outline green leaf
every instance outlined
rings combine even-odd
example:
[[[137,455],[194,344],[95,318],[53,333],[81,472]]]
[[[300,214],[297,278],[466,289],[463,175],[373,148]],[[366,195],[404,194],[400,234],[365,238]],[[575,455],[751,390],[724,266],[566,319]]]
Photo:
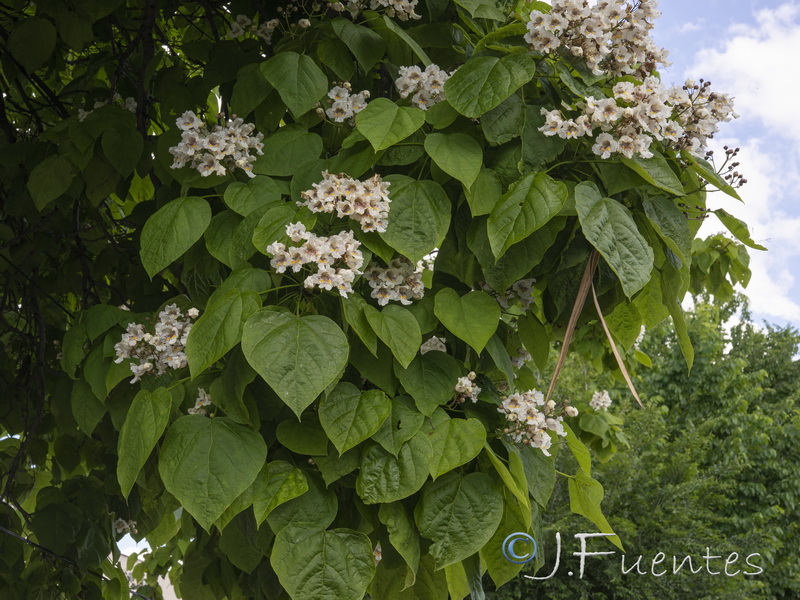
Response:
[[[472,186],[465,193],[473,217],[489,214],[494,209],[502,194],[502,187],[495,171],[488,169],[482,169]]]
[[[272,89],[262,71],[260,64],[254,63],[241,67],[237,73],[231,96],[231,109],[233,113],[243,118],[255,110],[267,97]]]
[[[488,56],[473,57],[460,67],[445,84],[444,89],[448,102],[462,115],[472,118],[478,117],[497,106],[523,85],[532,79],[535,74],[535,62],[529,54],[515,53],[500,58]]]
[[[174,422],[169,428],[159,456],[159,472],[165,487],[197,521],[207,531],[233,501],[252,484],[265,462],[267,448],[261,435],[249,428],[222,417],[212,419],[198,415],[187,415]]]
[[[501,522],[503,510],[502,494],[486,473],[474,472],[464,476],[451,473],[426,485],[415,509],[415,520],[421,534],[434,542],[428,551],[435,558],[437,570],[462,560],[479,551],[490,539]]]
[[[266,253],[266,247],[272,243],[279,240],[288,240],[286,233],[286,225],[292,222],[296,221],[297,209],[289,204],[280,203],[270,207],[263,215],[254,229],[252,236],[252,243],[261,253]]]
[[[391,201],[387,230],[380,234],[381,239],[415,263],[434,249],[440,246],[449,229],[451,216],[451,205],[448,197],[441,185],[429,180],[416,181],[403,176],[394,175],[384,178],[391,183],[389,190]]]
[[[650,279],[654,261],[653,251],[639,231],[629,210],[615,200],[601,197],[594,183],[581,183],[575,189],[575,198],[579,219],[586,239],[596,248],[619,278],[625,294],[630,298],[645,286]]]
[[[566,439],[567,445],[575,458],[579,467],[586,475],[591,476],[591,455],[585,444],[581,441],[570,427],[565,423],[562,425],[567,433]]]
[[[428,66],[433,63],[431,60],[418,43],[403,29],[394,22],[388,15],[383,15],[383,25],[409,47],[420,60],[426,68]]]
[[[495,0],[455,0],[456,4],[466,9],[473,18],[484,18],[496,20],[505,20],[506,16],[497,6]]]
[[[365,504],[387,503],[405,498],[418,491],[424,484],[429,474],[429,467],[432,456],[431,442],[427,434],[420,431],[400,447],[396,457],[377,444],[370,447],[363,455],[360,469],[356,484],[356,491]]]
[[[313,108],[316,103],[329,91],[329,83],[325,75],[311,57],[293,52],[285,51],[277,54],[261,64],[262,72],[268,81],[278,92],[281,99],[291,112],[294,117],[298,118]]]
[[[433,449],[433,456],[430,466],[430,473],[434,479],[474,459],[482,450],[486,437],[486,431],[480,420],[471,418],[465,419],[452,418],[435,427],[430,438]]]
[[[121,429],[118,442],[118,450],[117,477],[123,496],[127,499],[138,475],[167,426],[172,404],[171,394],[164,388],[159,387],[152,392],[141,390],[134,398]]]
[[[434,311],[437,317],[448,330],[471,346],[477,353],[481,352],[497,329],[501,314],[500,306],[490,295],[481,291],[473,291],[460,298],[452,288],[443,288],[435,297]]]
[[[246,322],[242,339],[242,349],[249,363],[295,413],[299,417],[302,412],[321,392],[338,378],[347,364],[349,347],[346,336],[332,319],[319,315],[297,317],[288,311],[274,307],[266,307],[253,314]]]
[[[325,489],[317,477],[313,476],[307,476],[308,490],[304,493],[282,504],[274,509],[268,517],[268,523],[271,530],[276,534],[286,527],[293,527],[300,526],[305,527],[312,526],[321,529],[325,529],[335,520],[338,510],[338,498],[332,491]]]
[[[43,66],[48,60],[55,49],[57,38],[56,29],[49,20],[42,18],[27,18],[19,22],[14,23],[7,38],[6,46],[10,55],[20,63],[27,72],[31,72]]]
[[[236,349],[227,357],[221,376],[212,383],[209,390],[214,405],[223,411],[227,417],[238,423],[245,424],[251,424],[256,428],[259,424],[252,419],[249,411],[244,402],[244,390],[255,378],[257,374],[249,365],[240,350]]]
[[[73,383],[70,400],[72,412],[79,429],[86,435],[91,435],[107,411],[107,409],[103,402],[96,396],[89,384],[82,380],[78,380]]]
[[[675,195],[680,196],[684,195],[683,186],[679,178],[670,167],[665,158],[659,154],[656,154],[652,157],[647,159],[636,156],[630,159],[622,156],[621,162],[629,168],[637,173],[647,182],[663,190]]]
[[[331,21],[331,25],[336,36],[344,42],[356,58],[364,71],[369,71],[380,59],[384,53],[386,44],[382,37],[373,31],[344,18],[338,17]]]
[[[622,345],[626,349],[631,348],[641,332],[642,320],[642,316],[635,303],[631,303],[623,302],[615,308],[613,312],[605,317],[608,326],[613,335]]]
[[[579,471],[575,477],[568,479],[568,483],[570,499],[570,510],[585,517],[597,526],[600,532],[613,534],[613,530],[601,511],[600,505],[605,494],[601,484],[582,471]],[[624,549],[618,536],[615,534],[607,538],[624,553]]]
[[[723,209],[717,209],[714,212],[720,220],[735,238],[747,246],[754,249],[759,250],[766,251],[767,248],[753,241],[750,235],[748,227],[744,222],[733,216]]]
[[[319,411],[320,421],[328,436],[338,450],[340,455],[375,434],[392,412],[392,404],[385,394],[379,390],[360,391],[355,385],[347,382],[340,382],[329,395],[320,402]]]
[[[270,562],[281,584],[292,599],[339,600],[362,600],[367,588],[374,575],[375,567],[372,544],[365,534],[343,528],[321,531],[311,528],[292,528],[282,529],[276,536],[270,557]]]
[[[420,128],[425,121],[425,115],[421,109],[413,107],[400,107],[387,98],[376,98],[368,103],[366,107],[356,115],[355,121],[357,130],[366,137],[376,152],[390,147],[408,137]]]
[[[268,475],[264,489],[254,496],[253,506],[257,524],[261,525],[275,508],[305,493],[309,488],[306,478],[301,470],[283,461],[274,461],[267,464]]]
[[[692,237],[687,218],[674,202],[664,197],[645,198],[643,205],[646,215],[659,235],[671,250],[677,254],[681,261],[687,264],[691,262],[691,253]]]
[[[566,146],[568,140],[555,136],[546,136],[538,129],[545,124],[545,117],[541,112],[541,106],[525,106],[524,111],[524,125],[522,129],[521,164],[529,170],[537,170],[560,155]]]
[[[365,313],[367,305],[366,301],[357,293],[352,293],[342,300],[343,314],[346,321],[353,329],[363,343],[372,354],[377,357],[378,353],[378,343],[377,336],[370,326]]]
[[[419,535],[413,521],[407,513],[402,503],[400,501],[381,504],[378,514],[378,518],[386,526],[391,545],[401,556],[408,566],[408,574],[406,578],[406,587],[414,584],[420,560],[420,548]]]
[[[277,441],[294,453],[310,456],[327,456],[327,451],[329,440],[324,430],[313,414],[306,415],[306,419],[301,423],[291,419],[280,422],[275,431]]]
[[[196,377],[221,358],[241,340],[243,323],[260,307],[260,296],[255,292],[250,291],[242,293],[235,289],[229,291],[226,295],[215,299],[215,303],[209,305],[190,330],[186,345],[186,355],[192,377]]]
[[[446,353],[435,351],[429,351],[416,357],[406,369],[396,368],[396,373],[406,393],[412,396],[419,411],[426,416],[430,416],[438,406],[448,403],[454,396],[454,387],[461,373],[461,368],[458,362]]]
[[[503,495],[503,516],[497,529],[490,539],[480,551],[480,555],[487,568],[489,575],[497,588],[518,575],[524,565],[511,562],[503,554],[503,544],[509,535],[516,533],[529,531],[519,513],[519,508],[510,492],[506,491]]]
[[[388,452],[395,456],[397,456],[403,444],[414,437],[422,426],[425,419],[424,415],[417,411],[411,399],[405,396],[400,396],[392,399],[392,410],[391,414],[371,438],[377,442]]]
[[[421,334],[418,322],[414,316],[405,308],[395,305],[390,305],[385,307],[380,311],[370,306],[365,307],[365,314],[370,325],[377,335],[391,350],[393,354],[403,368],[407,368],[416,355],[422,342]]]
[[[462,182],[466,189],[470,189],[480,173],[483,156],[481,147],[471,136],[461,133],[433,133],[425,137],[424,146],[426,152],[443,171]]]
[[[529,173],[510,186],[507,193],[503,195],[489,216],[487,230],[492,251],[498,259],[514,244],[523,240],[547,223],[560,212],[566,201],[568,193],[565,185],[554,180],[544,173]]]
[[[66,158],[57,156],[49,156],[32,170],[27,183],[27,188],[37,209],[41,211],[51,202],[67,191],[72,183],[73,173],[72,166]]]
[[[531,355],[536,365],[540,371],[544,371],[547,365],[547,361],[551,346],[551,342],[546,330],[537,318],[532,313],[528,313],[518,319],[518,331],[520,339],[525,347]]]
[[[158,273],[180,257],[196,242],[202,237],[211,220],[211,209],[207,201],[198,197],[182,197],[169,202],[150,217],[143,227],[140,242],[140,255],[142,263],[151,279]]]
[[[291,124],[282,127],[264,140],[263,155],[258,158],[253,166],[253,173],[276,176],[290,176],[295,174],[298,165],[319,157],[323,149],[323,142],[321,137],[314,133],[308,132],[306,128],[297,124]]]
[[[480,120],[485,139],[493,145],[500,145],[520,136],[525,124],[525,105],[520,95],[514,93],[493,109],[483,114]]]
[[[238,244],[235,235],[236,230],[244,219],[230,209],[214,215],[204,234],[207,249],[212,256],[224,264],[233,268],[246,264],[246,260],[255,252],[255,248],[250,243],[244,244]]]
[[[256,176],[248,183],[234,182],[226,187],[224,195],[224,202],[232,210],[245,217],[257,209],[272,204],[281,202],[281,189],[273,179],[265,176]]]
[[[686,288],[682,281],[681,273],[669,265],[669,263],[665,263],[661,273],[661,289],[663,302],[672,318],[674,329],[680,348],[690,371],[694,360],[694,352],[683,310],[680,303],[686,292]]]
[[[721,191],[734,198],[741,201],[741,198],[738,193],[723,177],[719,175],[711,164],[702,158],[693,155],[687,150],[681,150],[681,159],[688,165],[691,170]]]
[[[507,445],[508,453],[508,466],[501,460],[491,448],[487,441],[484,446],[485,451],[497,473],[498,473],[507,490],[511,492],[517,499],[521,508],[523,519],[525,523],[526,529],[531,526],[531,507],[528,494],[527,483],[523,465],[519,456],[517,449]]]
[[[542,508],[546,508],[551,497],[556,481],[555,458],[546,456],[537,448],[526,447],[520,450],[519,454],[523,467],[529,493]]]
[[[144,149],[144,141],[140,133],[132,128],[127,128],[111,126],[103,134],[101,144],[106,158],[122,177],[129,177],[138,163]]]

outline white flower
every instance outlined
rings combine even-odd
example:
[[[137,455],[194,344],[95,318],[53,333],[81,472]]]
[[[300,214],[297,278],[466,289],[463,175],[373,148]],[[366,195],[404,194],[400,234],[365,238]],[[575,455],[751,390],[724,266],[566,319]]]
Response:
[[[590,406],[594,411],[607,410],[611,406],[612,400],[608,392],[604,390],[602,393],[598,391],[594,393],[590,402]]]

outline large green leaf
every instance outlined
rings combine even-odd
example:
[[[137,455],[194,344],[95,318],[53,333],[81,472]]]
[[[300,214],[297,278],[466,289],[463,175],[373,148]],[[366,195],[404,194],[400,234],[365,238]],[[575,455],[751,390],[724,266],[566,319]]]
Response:
[[[319,411],[320,421],[328,436],[338,450],[340,455],[376,433],[392,412],[392,404],[385,394],[379,390],[360,391],[353,383],[341,382],[329,395],[320,402]]]
[[[683,263],[691,263],[691,253],[692,235],[686,218],[683,213],[673,201],[661,196],[646,198],[643,203],[646,215],[657,232],[671,250],[676,253]]]
[[[458,337],[469,344],[476,352],[480,353],[495,332],[499,323],[501,312],[499,304],[487,293],[480,291],[473,291],[460,298],[452,288],[443,288],[435,297],[434,311],[436,316],[446,328]]]
[[[461,374],[461,369],[458,362],[452,357],[445,353],[436,351],[431,351],[417,356],[406,369],[396,369],[396,374],[406,392],[413,397],[420,412],[427,416],[431,415],[439,405],[445,404],[453,399],[455,383]]]
[[[215,302],[209,305],[192,327],[187,338],[186,353],[191,375],[195,377],[221,358],[241,340],[243,324],[260,306],[260,297],[256,292],[250,291],[243,292],[233,289],[223,296],[215,298]]]
[[[449,103],[460,113],[468,117],[475,118],[497,106],[523,85],[532,79],[535,73],[535,63],[530,55],[523,53],[515,53],[500,58],[488,56],[473,57],[460,67],[445,84],[445,93]]]
[[[650,279],[654,260],[653,251],[639,231],[629,210],[617,201],[609,198],[602,198],[596,186],[591,183],[580,183],[575,190],[575,198],[579,219],[586,239],[596,248],[619,278],[626,295],[630,298],[647,284]]]
[[[394,249],[406,256],[414,263],[441,245],[449,228],[451,215],[451,205],[448,197],[441,185],[429,180],[416,181],[408,177],[393,175],[386,178],[391,184],[389,190],[391,201],[387,230],[380,234],[381,238]]]
[[[552,456],[548,457],[537,448],[527,447],[520,450],[519,454],[523,467],[529,493],[542,508],[546,507],[552,495],[556,481],[555,460]]]
[[[150,217],[142,229],[140,244],[140,255],[142,263],[151,279],[159,272],[181,256],[196,242],[202,237],[211,220],[211,209],[207,201],[198,197],[182,197],[169,202]]]
[[[361,499],[367,504],[385,503],[403,499],[418,491],[423,485],[428,477],[432,451],[431,441],[425,432],[419,431],[407,442],[401,446],[396,456],[386,451],[379,445],[374,445],[362,455],[361,467],[356,483],[356,489]]]
[[[388,452],[397,456],[403,444],[412,438],[422,427],[425,417],[416,409],[412,400],[404,395],[392,399],[392,412],[372,438],[376,441]]]
[[[537,367],[542,371],[546,368],[551,345],[550,339],[545,328],[535,315],[529,313],[518,318],[518,331],[520,339],[527,350],[531,355]]]
[[[438,424],[434,429],[430,437],[433,449],[433,456],[430,467],[431,474],[434,479],[472,460],[480,453],[486,439],[486,431],[480,420],[471,418],[465,419],[457,419],[453,418]]]
[[[22,20],[15,23],[9,28],[11,32],[7,38],[6,47],[9,52],[29,73],[43,66],[51,56],[56,45],[57,37],[56,29],[48,19],[35,17]]]
[[[249,363],[299,417],[302,412],[324,389],[338,378],[347,363],[349,346],[345,335],[332,319],[319,315],[298,317],[286,310],[275,307],[266,307],[253,314],[246,322],[242,338],[242,349]]]
[[[655,154],[653,157],[645,159],[638,156],[629,159],[624,156],[621,160],[622,163],[642,177],[645,181],[667,192],[680,196],[684,195],[683,186],[679,178],[671,168],[665,158],[659,154]]]
[[[416,355],[422,342],[421,333],[418,322],[411,312],[401,306],[390,305],[385,307],[380,311],[370,306],[365,307],[365,312],[368,322],[377,335],[391,350],[393,354],[402,367],[407,368]]]
[[[281,99],[291,112],[294,117],[298,118],[311,109],[329,91],[329,83],[325,75],[316,64],[312,58],[306,55],[300,55],[294,52],[285,51],[276,54],[261,65],[262,72],[268,81],[278,92]]]
[[[466,189],[470,189],[481,171],[483,156],[481,146],[471,136],[461,133],[433,133],[425,137],[424,146],[426,152],[443,171],[462,182]]]
[[[172,405],[172,395],[164,388],[160,387],[152,392],[141,390],[134,398],[121,429],[118,444],[117,476],[123,496],[127,498],[138,475],[167,426]]]
[[[255,110],[268,96],[273,87],[268,83],[262,71],[260,63],[253,63],[242,66],[237,73],[230,100],[232,112],[243,118]]]
[[[27,186],[37,210],[41,211],[51,202],[68,190],[73,180],[73,170],[71,164],[66,158],[57,156],[49,156],[32,170],[28,180]]]
[[[487,231],[492,251],[497,259],[501,258],[508,248],[514,244],[523,240],[547,223],[560,212],[566,201],[568,194],[566,186],[562,182],[557,182],[544,173],[529,173],[510,186],[507,193],[502,196],[489,216],[487,227]]]
[[[271,204],[280,202],[281,196],[281,190],[276,181],[266,176],[256,176],[247,183],[236,182],[232,183],[225,188],[224,201],[227,206],[237,213],[245,217],[257,209]]]
[[[502,494],[489,476],[484,473],[474,472],[464,476],[453,472],[427,484],[423,490],[421,498],[415,509],[415,520],[421,534],[434,542],[429,550],[436,562],[436,568],[439,569],[464,559],[479,551],[489,540],[499,525],[503,515],[503,503]]]
[[[302,471],[286,462],[278,460],[266,464],[267,476],[263,484],[253,495],[253,506],[257,524],[260,526],[273,510],[279,506],[302,495],[308,491],[309,486]]]
[[[755,242],[750,235],[748,227],[744,222],[733,216],[723,209],[718,209],[713,211],[723,224],[730,232],[733,236],[747,246],[757,250],[767,250],[767,248]]]
[[[169,428],[159,456],[159,472],[165,487],[207,531],[233,501],[252,484],[266,460],[267,448],[261,435],[249,428],[222,417],[212,419],[198,415],[187,415],[174,422]]]
[[[472,186],[465,193],[472,216],[475,217],[482,215],[490,214],[496,205],[502,194],[502,187],[495,171],[488,169],[482,169]]]
[[[499,526],[490,539],[480,551],[480,556],[485,563],[489,574],[496,587],[499,587],[518,575],[524,564],[520,564],[509,561],[504,555],[504,542],[510,534],[527,533],[527,527],[519,513],[520,509],[512,494],[506,490],[503,495],[503,514]],[[522,549],[522,544],[517,547]]]
[[[342,300],[343,315],[348,324],[352,327],[355,332],[364,345],[376,358],[378,354],[378,343],[377,336],[370,326],[365,313],[367,305],[366,301],[357,293],[352,293],[346,298]]]
[[[336,36],[344,42],[358,61],[364,71],[369,71],[383,55],[386,45],[383,38],[368,28],[355,24],[348,19],[337,17],[330,22]]]
[[[323,150],[323,142],[321,137],[314,133],[308,132],[306,128],[297,124],[291,124],[280,128],[273,134],[264,140],[263,155],[258,158],[253,166],[253,173],[276,176],[291,176],[296,172],[297,166],[312,159],[318,158]]]
[[[413,107],[400,107],[387,98],[376,98],[368,103],[366,107],[356,115],[355,121],[357,130],[368,140],[376,152],[390,147],[408,137],[420,128],[425,121],[425,115],[421,109]]]
[[[584,516],[597,526],[600,532],[610,534],[615,533],[602,513],[600,506],[605,492],[601,484],[582,471],[579,471],[576,476],[568,479],[568,483],[570,499],[570,510],[575,513]],[[607,538],[624,553],[624,549],[618,536],[614,534]]]
[[[288,527],[280,531],[276,536],[270,557],[270,562],[281,584],[293,600],[362,600],[367,587],[374,575],[375,567],[372,544],[366,534],[343,528],[321,531],[315,528]]]
[[[405,582],[406,586],[413,585],[419,565],[420,557],[420,548],[419,535],[415,525],[400,501],[381,504],[378,514],[379,519],[386,527],[392,547],[401,555],[408,567],[408,572]]]
[[[285,502],[274,508],[267,518],[270,529],[276,534],[286,527],[315,527],[319,529],[325,529],[335,520],[338,510],[338,498],[336,494],[325,488],[319,478],[314,476],[306,476],[308,487],[307,491]],[[258,502],[255,506],[257,515],[260,507]]]
[[[140,160],[144,147],[144,141],[140,133],[132,127],[110,126],[104,133],[101,140],[101,146],[106,157],[113,167],[124,177],[129,177]]]

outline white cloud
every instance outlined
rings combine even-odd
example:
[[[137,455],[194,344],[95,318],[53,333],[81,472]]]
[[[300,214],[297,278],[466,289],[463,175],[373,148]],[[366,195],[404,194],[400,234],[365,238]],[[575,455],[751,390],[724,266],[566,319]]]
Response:
[[[689,21],[685,23],[681,26],[677,28],[677,32],[681,34],[689,33],[701,30],[703,26],[703,18],[698,21]]]
[[[709,203],[712,208],[722,208],[749,223],[753,239],[769,248],[769,252],[750,251],[753,276],[747,290],[754,316],[791,321],[797,324],[800,320],[799,286],[800,278],[800,203],[796,201],[795,190],[800,190],[800,123],[795,114],[796,98],[800,97],[800,81],[791,71],[791,58],[800,55],[800,4],[788,3],[775,8],[758,11],[752,24],[738,24],[731,27],[724,41],[717,47],[699,51],[686,75],[694,78],[705,77],[712,81],[712,89],[730,93],[736,98],[736,110],[742,115],[739,120],[723,125],[722,133],[729,137],[717,139],[712,147],[717,157],[724,157],[723,144],[742,147],[737,160],[748,182],[739,192],[746,201],[744,205],[719,193],[712,194]],[[713,216],[702,229],[707,234],[725,229]]]

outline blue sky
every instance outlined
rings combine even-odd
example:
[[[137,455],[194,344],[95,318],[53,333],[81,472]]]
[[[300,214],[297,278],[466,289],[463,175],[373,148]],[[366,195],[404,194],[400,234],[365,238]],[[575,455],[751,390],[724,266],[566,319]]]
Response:
[[[659,7],[662,13],[652,34],[658,43],[669,50],[672,66],[663,73],[664,83],[681,82],[687,77],[704,78],[712,82],[712,89],[733,94],[740,119],[723,125],[714,144],[720,148],[725,144],[743,148],[738,158],[748,182],[740,192],[745,201],[743,205],[720,194],[713,194],[712,208],[722,207],[750,223],[753,238],[769,248],[768,252],[751,251],[752,280],[747,290],[755,320],[800,326],[800,204],[797,199],[800,187],[800,120],[795,113],[800,84],[794,59],[800,55],[800,1],[700,0],[662,0]],[[701,234],[710,234],[723,229],[713,216],[704,224]]]

